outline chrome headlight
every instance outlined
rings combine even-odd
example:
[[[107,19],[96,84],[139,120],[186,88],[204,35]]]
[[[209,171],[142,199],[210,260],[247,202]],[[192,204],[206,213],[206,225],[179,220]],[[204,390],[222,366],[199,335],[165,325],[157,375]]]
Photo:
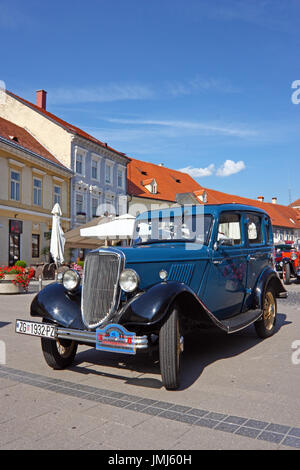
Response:
[[[159,271],[159,276],[161,280],[166,281],[168,277],[168,272],[165,270],[163,269]]]
[[[124,269],[120,275],[119,284],[122,290],[128,293],[130,293],[136,290],[139,284],[139,277],[137,273],[132,269]]]
[[[297,253],[291,253],[291,258],[294,262],[296,260],[298,256]]]
[[[80,282],[80,276],[78,272],[70,269],[66,271],[65,272],[63,276],[63,281],[62,281],[65,288],[70,291],[73,291],[79,286]]]

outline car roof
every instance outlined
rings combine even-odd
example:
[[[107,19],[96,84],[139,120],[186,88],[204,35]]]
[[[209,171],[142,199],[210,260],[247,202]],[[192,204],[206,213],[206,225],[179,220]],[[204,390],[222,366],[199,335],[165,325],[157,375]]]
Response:
[[[184,212],[185,215],[197,215],[204,214],[216,216],[220,213],[226,211],[232,211],[253,212],[261,214],[266,216],[269,218],[268,214],[263,210],[259,208],[252,206],[248,205],[231,203],[225,204],[214,204],[196,205],[192,205],[176,206],[164,209],[156,209],[152,211],[148,211],[144,212],[137,216],[137,220],[143,220],[147,219],[151,212],[151,218],[165,217],[169,217],[171,212],[175,217],[180,215]]]

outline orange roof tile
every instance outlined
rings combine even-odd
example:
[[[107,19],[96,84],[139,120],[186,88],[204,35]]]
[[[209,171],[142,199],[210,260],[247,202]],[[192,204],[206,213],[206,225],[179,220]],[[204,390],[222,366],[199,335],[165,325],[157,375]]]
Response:
[[[287,228],[300,229],[300,211],[291,207],[273,203],[263,202],[253,199],[237,196],[206,188],[207,196],[207,201],[209,204],[236,203],[250,205],[260,208],[264,210],[268,213],[271,218],[273,225]]]
[[[300,207],[300,198],[295,201],[293,203],[289,204],[289,207]]]
[[[192,177],[185,173],[162,166],[151,163],[138,160],[131,158],[127,168],[127,183],[128,193],[134,196],[166,201],[171,202],[175,202],[176,194],[181,193],[189,193],[195,191],[201,190],[202,188]],[[151,181],[155,179],[157,186],[157,193],[153,194],[148,191],[144,186],[145,181]],[[143,179],[146,175],[147,179]]]
[[[45,158],[51,162],[56,164],[66,170],[68,169],[58,160],[46,149],[27,131],[23,128],[7,120],[0,118],[0,136],[11,142]]]

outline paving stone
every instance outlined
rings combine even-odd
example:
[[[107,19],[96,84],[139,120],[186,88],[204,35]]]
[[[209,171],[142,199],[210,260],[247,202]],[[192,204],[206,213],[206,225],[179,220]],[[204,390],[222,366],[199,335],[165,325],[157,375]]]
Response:
[[[174,405],[169,409],[172,411],[180,412],[181,413],[185,413],[189,411],[190,409],[191,411],[191,407],[184,406],[180,405]]]
[[[158,402],[155,404],[156,407],[164,409],[170,409],[174,404],[172,403],[160,401],[156,401]]]
[[[194,408],[190,409],[187,413],[187,414],[192,415],[199,417],[202,417],[208,414],[209,413],[208,411]]]
[[[296,437],[300,437],[300,428],[293,427],[288,433],[288,435],[291,435]]]
[[[216,426],[215,429],[221,431],[233,433],[239,428],[239,426],[234,424],[222,422]]]
[[[271,423],[268,427],[267,425],[266,431],[276,432],[278,433],[285,434],[291,429],[289,428],[291,427],[287,426],[276,424]]]
[[[300,450],[300,438],[298,438],[291,436],[287,436],[283,441],[281,444],[284,445],[289,446],[295,448],[299,448]]]
[[[131,404],[126,406],[126,409],[128,409],[136,411],[140,411],[144,410],[147,406],[147,405],[137,403],[133,403]]]
[[[211,419],[217,420],[220,421],[227,417],[227,415],[225,414],[213,412],[210,412],[206,417],[206,418]]]
[[[247,420],[247,418],[244,418],[236,416],[232,416],[230,415],[223,421],[226,422],[234,424],[243,425]]]
[[[151,415],[156,416],[164,412],[163,411],[162,409],[161,409],[149,406],[148,406],[142,410],[142,413],[145,413]]]
[[[257,429],[245,427],[243,426],[239,428],[238,428],[236,432],[234,433],[236,434],[244,436],[251,438],[255,438],[254,439],[259,435],[261,431]]]
[[[219,422],[211,419],[202,418],[197,421],[194,423],[198,426],[204,427],[213,428],[217,425],[219,424]]]
[[[158,400],[147,399],[149,398],[142,398],[144,399],[140,399],[139,402],[141,404],[149,405],[153,405],[158,402],[156,401]]]
[[[256,439],[268,441],[269,442],[280,443],[282,440],[284,436],[284,435],[266,431],[263,431]]]
[[[266,422],[252,419],[248,419],[244,425],[247,427],[252,427],[256,429],[261,429],[261,430],[265,428],[270,423]]]

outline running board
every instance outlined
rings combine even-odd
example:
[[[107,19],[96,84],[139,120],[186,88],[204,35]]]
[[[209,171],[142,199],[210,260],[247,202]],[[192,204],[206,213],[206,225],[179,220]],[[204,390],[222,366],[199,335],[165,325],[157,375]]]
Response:
[[[220,321],[220,322],[226,330],[228,334],[236,332],[245,328],[253,323],[258,320],[259,320],[262,315],[262,311],[260,309],[256,310],[251,310],[244,313],[239,314],[233,317]]]

